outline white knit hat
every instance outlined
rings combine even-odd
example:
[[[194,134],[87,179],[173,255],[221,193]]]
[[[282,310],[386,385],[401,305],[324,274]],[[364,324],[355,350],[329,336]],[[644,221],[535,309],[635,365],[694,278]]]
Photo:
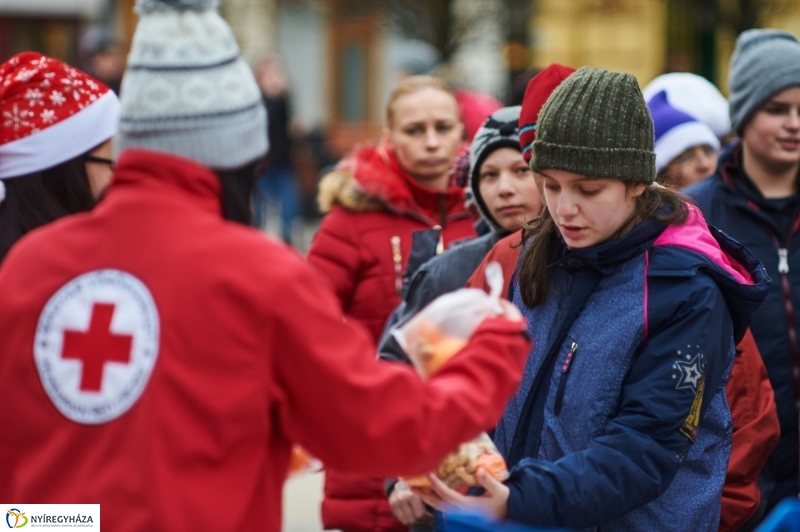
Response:
[[[132,147],[172,153],[195,161],[209,168],[224,170],[240,167],[263,156],[268,149],[266,115],[258,86],[248,66],[239,55],[239,50],[230,28],[216,11],[218,0],[137,0],[136,10],[141,17],[136,29],[121,90],[122,114],[119,133],[115,145],[118,152]]]
[[[665,91],[669,103],[672,107],[693,117],[710,127],[716,136],[721,139],[731,132],[728,101],[713,84],[704,78],[695,74],[684,72],[663,74],[652,80],[642,91],[644,98],[648,103],[658,93]]]
[[[660,172],[664,169],[683,152],[690,148],[706,145],[716,150],[720,150],[720,142],[712,129],[707,125],[696,118],[672,106],[668,100],[666,91],[661,91],[647,101],[648,108],[653,119],[655,136],[656,171]]]

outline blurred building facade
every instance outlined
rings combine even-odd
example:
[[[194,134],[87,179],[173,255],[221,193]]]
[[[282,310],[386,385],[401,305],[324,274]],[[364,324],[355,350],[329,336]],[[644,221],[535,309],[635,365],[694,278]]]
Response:
[[[447,64],[434,70],[456,84],[506,100],[514,77],[527,69],[558,62],[577,67],[585,64],[633,73],[642,85],[667,70],[689,70],[705,76],[726,92],[728,63],[738,31],[750,27],[779,27],[800,35],[800,0],[381,0],[221,0],[221,10],[236,34],[244,56],[253,66],[269,52],[282,57],[290,78],[295,120],[305,131],[324,130],[338,156],[359,141],[374,140],[379,135],[387,95],[400,77]],[[135,0],[0,0],[0,62],[20,51],[34,49],[82,67],[84,50],[91,48],[92,32],[114,36],[126,54],[138,19],[133,11]]]
[[[716,84],[723,92],[727,93],[728,64],[739,32],[752,27],[771,27],[788,30],[800,37],[800,1],[790,0],[535,0],[531,22],[532,66],[543,66],[555,61],[576,67],[586,65],[630,72],[636,76],[642,86],[658,75],[670,71],[690,71],[702,75]]]
[[[24,51],[35,50],[73,64],[80,64],[82,49],[81,40],[86,30],[94,24],[107,20],[110,15],[108,0],[0,0],[0,61],[4,61],[15,54]]]

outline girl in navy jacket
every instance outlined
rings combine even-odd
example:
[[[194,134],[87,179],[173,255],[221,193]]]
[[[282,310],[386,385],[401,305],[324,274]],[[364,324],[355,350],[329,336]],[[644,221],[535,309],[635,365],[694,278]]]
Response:
[[[531,525],[606,530],[718,530],[720,500],[731,443],[731,419],[724,389],[734,358],[735,346],[746,330],[750,315],[763,299],[769,278],[745,248],[707,225],[699,211],[676,194],[654,184],[653,126],[634,76],[585,67],[566,79],[541,110],[531,164],[547,205],[546,213],[532,225],[518,266],[519,278],[513,299],[526,316],[534,342],[522,384],[493,435],[512,472],[503,485],[484,476],[485,495],[465,498],[437,484],[437,496],[427,496],[428,502],[441,507],[450,504],[481,507],[494,515]]]

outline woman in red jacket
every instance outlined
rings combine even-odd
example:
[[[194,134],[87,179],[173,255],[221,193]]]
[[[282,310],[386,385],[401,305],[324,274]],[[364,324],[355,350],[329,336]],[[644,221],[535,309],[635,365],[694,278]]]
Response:
[[[327,213],[311,245],[308,261],[332,281],[348,317],[364,324],[370,332],[376,345],[387,318],[400,301],[404,270],[410,253],[413,233],[419,230],[440,229],[439,251],[454,241],[475,235],[472,222],[464,206],[464,190],[451,183],[451,169],[461,144],[462,128],[457,104],[450,90],[440,79],[427,76],[412,76],[401,82],[391,95],[387,107],[387,123],[379,145],[362,148],[346,159],[321,181],[319,199],[322,210]],[[322,514],[325,527],[351,532],[406,529],[393,516],[385,498],[383,479],[367,479],[328,470]]]

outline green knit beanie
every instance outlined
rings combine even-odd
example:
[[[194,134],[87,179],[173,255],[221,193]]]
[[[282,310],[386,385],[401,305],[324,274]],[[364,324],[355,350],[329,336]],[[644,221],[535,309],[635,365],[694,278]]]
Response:
[[[617,178],[626,181],[652,184],[655,178],[654,128],[652,120],[635,77],[626,73],[620,73],[589,67],[582,67],[566,79],[551,95],[541,110],[530,165],[534,172],[550,169],[558,169],[588,176]]]

